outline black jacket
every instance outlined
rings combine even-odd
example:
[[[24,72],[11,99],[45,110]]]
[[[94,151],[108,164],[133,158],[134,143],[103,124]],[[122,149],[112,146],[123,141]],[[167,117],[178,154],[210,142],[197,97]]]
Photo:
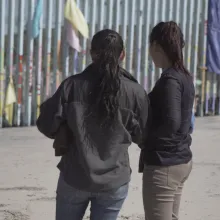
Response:
[[[56,133],[55,139],[53,145],[53,147],[55,151],[55,156],[61,156],[65,155],[72,143],[72,133],[67,123],[62,123],[59,127],[58,131]],[[137,80],[129,73],[123,69],[121,67],[121,73],[125,78],[129,79],[134,82],[137,83]]]
[[[150,165],[156,165],[165,166],[183,164],[188,162],[192,159],[192,154],[190,149],[191,141],[190,131],[192,112],[195,92],[192,77],[171,68],[162,73],[160,78],[157,82],[151,93],[149,93],[149,97],[151,105],[152,115],[152,119],[145,147],[141,154],[140,167],[141,172],[143,168],[143,163]]]
[[[130,168],[128,152],[128,147],[134,142],[141,146],[145,140],[146,134],[149,104],[147,95],[144,89],[124,70],[120,68],[120,76],[121,86],[119,94],[119,100],[120,106],[117,117],[117,120],[110,129],[101,127],[100,119],[97,111],[93,110],[94,100],[93,91],[99,80],[99,75],[91,64],[83,73],[72,76],[65,80],[58,89],[56,93],[41,106],[41,112],[37,122],[38,129],[45,135],[50,138],[55,138],[61,124],[67,123],[72,132],[72,143],[66,153],[62,158],[58,166],[62,173],[66,182],[70,185],[81,190],[92,192],[96,192],[115,189],[130,181]]]

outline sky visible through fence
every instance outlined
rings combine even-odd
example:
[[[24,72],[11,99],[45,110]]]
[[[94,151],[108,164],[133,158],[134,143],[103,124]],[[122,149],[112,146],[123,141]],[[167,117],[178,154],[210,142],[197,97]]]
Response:
[[[186,45],[184,51],[185,65],[193,74],[198,96],[200,97],[200,104],[199,115],[209,112],[209,101],[206,100],[209,96],[216,100],[211,101],[216,102],[219,87],[216,76],[209,74],[207,78],[205,66],[206,62],[206,28],[207,22],[208,0],[133,0],[75,0],[78,6],[84,15],[89,25],[89,40],[80,36],[80,43],[82,47],[82,52],[78,52],[72,49],[68,44],[66,40],[66,35],[64,15],[64,0],[43,0],[43,15],[40,20],[40,24],[39,35],[34,39],[32,35],[34,11],[38,0],[0,0],[0,7],[0,117],[0,127],[12,125],[15,126],[27,126],[34,125],[39,112],[39,107],[42,101],[46,99],[53,94],[63,79],[73,74],[76,74],[83,70],[91,61],[89,53],[91,38],[97,31],[106,28],[114,29],[121,34],[125,42],[126,58],[122,65],[135,76],[148,92],[151,90],[161,71],[154,66],[148,54],[149,44],[148,36],[152,27],[161,21],[174,20],[179,24],[183,31],[186,41]],[[15,95],[14,99],[8,101],[7,95],[12,90],[8,89],[12,87],[15,91]],[[207,79],[215,83],[207,89]],[[13,103],[10,108],[6,108],[9,102]],[[212,103],[212,112],[217,107]]]

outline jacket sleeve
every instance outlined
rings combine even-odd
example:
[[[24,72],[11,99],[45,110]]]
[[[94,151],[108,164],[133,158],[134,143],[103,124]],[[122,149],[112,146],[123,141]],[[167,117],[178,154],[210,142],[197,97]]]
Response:
[[[142,103],[142,105],[139,105],[139,125],[141,129],[141,138],[139,141],[138,145],[141,150],[139,160],[139,170],[138,170],[140,173],[143,172],[144,168],[144,155],[143,151],[145,146],[146,146],[147,137],[148,133],[148,129],[150,128],[152,116],[151,118],[151,108],[149,99],[147,94],[146,93],[145,98]]]
[[[40,114],[36,122],[38,130],[46,136],[53,139],[55,138],[55,134],[64,120],[64,112],[63,107],[65,102],[63,97],[64,83],[62,83],[53,96],[40,105]]]
[[[179,130],[181,122],[181,98],[182,94],[181,87],[180,83],[175,78],[166,76],[163,80],[163,85],[161,88],[161,92],[162,96],[161,98],[162,102],[161,109],[162,117],[162,121],[161,126],[157,129],[156,134],[156,136],[161,136],[159,137],[167,136],[165,137],[170,136],[174,133],[175,133]]]
[[[132,139],[134,143],[135,143],[141,148],[143,148],[145,141],[146,141],[150,119],[149,114],[150,116],[150,105],[148,95],[145,93],[144,97],[140,100],[137,103],[136,110],[135,112],[137,116],[138,125],[138,129],[137,129],[139,132],[134,131],[132,135]]]

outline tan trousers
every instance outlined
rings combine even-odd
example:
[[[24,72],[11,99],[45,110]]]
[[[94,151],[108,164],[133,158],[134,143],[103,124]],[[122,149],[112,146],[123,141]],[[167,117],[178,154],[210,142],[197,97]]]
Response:
[[[143,176],[143,200],[145,212],[145,220],[178,220],[179,210],[182,191],[184,183],[187,179],[192,169],[192,160],[188,164],[184,164],[173,166],[166,167],[156,166],[145,166]]]

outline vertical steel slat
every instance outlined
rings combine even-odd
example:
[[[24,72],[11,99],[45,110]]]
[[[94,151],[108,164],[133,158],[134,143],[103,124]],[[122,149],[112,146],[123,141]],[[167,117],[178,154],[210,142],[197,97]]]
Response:
[[[114,27],[115,31],[119,32],[119,28],[120,16],[120,9],[121,3],[120,5],[120,0],[115,0],[116,2],[115,8],[116,12],[115,21]]]
[[[194,79],[194,83],[196,87],[197,74],[198,60],[198,52],[199,34],[199,26],[200,20],[201,4],[201,0],[196,0],[196,3],[194,19],[193,35],[192,35],[194,46],[193,44],[192,53],[192,71]]]
[[[187,0],[183,1],[181,1],[182,5],[181,6],[182,10],[182,14],[181,17],[182,23],[180,24],[182,31],[182,32],[184,36],[185,39],[186,37],[186,33],[187,17]],[[185,53],[183,53],[183,54],[185,58]],[[187,48],[183,49],[186,50],[186,49]]]
[[[7,72],[9,73],[9,77],[13,77],[13,68],[14,46],[14,35],[15,19],[14,20],[15,12],[15,0],[10,0],[9,5],[9,37],[7,54],[8,58],[7,59],[8,63],[7,68]]]
[[[202,17],[201,21],[202,25],[201,31],[202,35],[201,37],[200,52],[200,61],[199,66],[200,64],[200,69],[202,76],[202,80],[201,97],[201,104],[200,115],[202,116],[204,115],[203,108],[204,110],[205,95],[205,91],[206,73],[206,56],[207,38],[207,28],[208,10],[208,2],[207,0],[203,0]]]
[[[17,96],[17,102],[18,106],[17,111],[17,126],[20,126],[21,124],[21,108],[23,100],[22,101],[22,96],[23,78],[23,57],[24,31],[24,24],[25,26],[24,20],[25,4],[25,0],[20,0],[19,9],[19,21],[18,26],[19,24],[18,33],[18,51],[19,55],[18,70],[18,77]]]
[[[61,35],[62,37],[62,45],[63,47],[61,60],[62,66],[62,73],[63,71],[62,79],[63,81],[63,79],[68,77],[69,75],[69,50],[70,48],[69,43],[68,45],[66,38],[67,40],[67,21],[64,17],[64,26],[62,30],[63,30],[63,34]],[[64,4],[64,9],[65,7],[65,2]]]
[[[107,23],[108,21],[107,27],[110,29],[112,29],[113,25],[113,0],[107,0],[108,4],[108,19]]]
[[[175,0],[176,2],[176,9],[174,10],[175,14],[174,13],[174,18],[177,24],[179,25],[180,21],[180,9],[181,11],[180,4],[180,0]]]
[[[124,43],[124,47],[126,48],[124,48],[126,51],[127,41],[127,33],[128,17],[128,2],[127,0],[123,0],[122,3],[123,12],[122,13],[122,36]],[[124,59],[122,65],[125,69],[126,63],[126,59]]]
[[[207,99],[208,109],[208,115],[212,114],[213,112],[213,107],[212,109],[213,103],[213,96],[214,98],[213,92],[213,88],[214,84],[213,77],[214,73],[208,73],[210,78],[209,77],[210,81],[209,95],[209,99]]]
[[[91,27],[90,37],[92,38],[95,33],[96,29],[96,20],[97,6],[97,0],[92,0],[92,9],[91,18],[90,22],[91,21],[90,25]]]
[[[209,106],[210,92],[210,83],[211,85],[210,81],[210,77],[211,73],[208,73],[207,76],[205,84],[206,84],[205,87],[205,115],[208,115],[209,111]]]
[[[152,23],[153,27],[157,24],[158,20],[158,13],[157,13],[159,5],[158,0],[151,0],[154,2],[154,5],[153,18]],[[156,76],[155,72],[156,74],[156,69],[154,63],[152,62],[151,76],[151,89],[153,89],[156,79],[156,77],[154,76]]]
[[[36,23],[32,24],[35,25],[39,25],[35,27],[33,25],[32,29],[37,28],[37,33],[34,34],[36,35],[32,37],[36,40],[34,40],[34,55],[33,59],[34,75],[33,81],[32,104],[32,120],[35,125],[37,118],[39,115],[40,99],[39,101],[36,99],[41,98],[39,88],[41,89],[41,86],[39,87],[40,82],[41,83],[38,78],[41,70],[41,63],[40,66],[40,70],[38,66],[39,60],[38,61],[39,51],[39,37],[42,37],[42,26],[41,22],[42,22],[43,8],[42,3],[43,5],[43,0],[35,0],[34,19]],[[39,20],[37,21],[36,19],[38,18]],[[39,10],[41,10],[42,8],[42,11]]]
[[[15,8],[15,0],[10,0],[9,3],[9,9],[8,13],[9,19],[8,28],[9,26],[8,39],[7,57],[7,71],[10,77],[14,76],[13,75],[13,58],[14,53],[13,49],[14,45],[14,30],[15,22],[14,18]]]
[[[187,2],[188,0],[184,1],[182,1],[183,6],[182,4],[182,6],[183,12],[181,20],[182,20],[182,29],[184,36],[186,36],[186,32],[187,18]]]
[[[142,36],[143,17],[143,12],[144,4],[143,0],[139,0],[137,8],[137,14],[136,19],[137,17],[136,26],[137,27],[136,34],[136,52],[135,63],[136,65],[135,72],[138,82],[141,83],[141,60]]]
[[[7,71],[6,73],[8,77],[7,84],[7,86],[11,86],[10,83],[13,83],[12,87],[13,86],[14,87],[14,52],[14,39],[15,21],[15,0],[10,0],[9,5],[9,14],[8,12],[9,18],[9,31],[8,35],[10,36],[8,38],[9,42],[8,40],[7,61],[8,65],[7,66]],[[14,119],[14,115],[13,113],[13,117]]]
[[[132,1],[130,5],[129,3],[129,10],[130,14],[129,17],[128,34],[127,50],[126,63],[126,69],[131,73],[133,73],[133,59],[134,41],[134,34],[135,18],[135,14],[136,2],[134,1]]]
[[[161,16],[161,21],[163,21],[163,22],[167,20],[166,17],[166,13],[167,15],[166,11],[167,7],[166,0],[161,0],[161,3],[160,1],[162,9],[160,10],[162,11]]]
[[[150,20],[151,2],[149,1],[144,1],[145,5],[144,9],[145,13],[144,14],[144,21],[143,34],[144,32],[143,37],[144,38],[143,41],[144,44],[143,49],[143,58],[142,62],[143,68],[143,75],[144,86],[145,90],[149,91],[149,85],[148,81],[149,77],[148,78],[149,74],[149,38],[150,24]]]
[[[195,0],[193,1],[188,1],[188,9],[189,13],[187,25],[188,29],[186,37],[186,57],[185,55],[186,61],[186,68],[190,70],[191,66],[191,55],[192,39],[192,28],[193,22],[194,18],[193,20],[194,6]]]
[[[74,53],[73,58],[73,71],[72,69],[73,72],[71,73],[75,74],[79,71],[78,68],[79,55],[78,50],[77,52],[74,48],[74,52],[73,55]],[[80,0],[76,0],[77,6],[79,9],[80,7]]]
[[[212,103],[212,115],[215,116],[213,115],[218,115],[218,113],[216,107],[216,102],[217,98],[216,100],[217,96],[217,74],[213,73],[213,88],[212,92],[213,96]]]
[[[64,66],[63,64],[62,68],[63,66],[64,78],[67,78],[69,75],[69,59],[70,61],[69,51],[70,47],[66,40],[67,33],[66,28],[66,19],[64,22],[64,32],[63,37],[64,41],[63,43],[64,47],[63,56],[63,60]]]
[[[173,4],[174,6],[173,0],[168,0],[169,2],[169,11],[168,18],[169,22],[171,20],[173,20]],[[175,1],[176,1],[177,0],[175,0]]]
[[[83,52],[82,57],[82,69],[83,71],[86,67],[86,62],[87,46],[87,39],[85,38],[83,38],[82,45],[82,51],[83,49],[82,54]],[[85,18],[87,21],[88,23],[88,0],[84,0],[84,14]],[[101,25],[101,21],[102,19],[102,24],[104,23],[103,20],[103,18],[100,19],[100,23]],[[102,0],[100,1],[103,2]],[[100,29],[102,29],[101,27]],[[101,8],[101,5],[100,6]]]
[[[5,90],[5,70],[4,66],[5,46],[5,22],[6,24],[5,17],[5,12],[6,0],[1,0],[0,7],[0,128],[2,128],[3,124],[3,112],[4,100],[5,94],[4,96]]]
[[[89,26],[90,30],[90,38],[91,40],[94,34],[95,34],[96,28],[96,22],[97,6],[97,0],[92,0],[92,9],[90,13],[90,28]],[[87,61],[87,65],[91,62],[91,58],[92,57],[88,56]]]
[[[51,90],[51,53],[51,48],[52,28],[52,14],[53,8],[52,6],[53,0],[47,0],[47,11],[46,28],[46,42],[45,46],[44,63],[44,71],[46,72],[45,76],[46,74],[46,87],[44,99],[48,98],[50,94]]]
[[[160,17],[160,0],[157,1],[159,2],[156,2],[156,6],[157,6],[155,9],[156,18],[155,23],[156,26],[159,22],[160,20],[161,15]],[[155,70],[154,77],[154,81],[152,85],[152,89],[153,88],[155,83],[158,79],[161,71],[161,69],[155,66],[154,72]],[[168,12],[171,13],[171,17],[172,15],[172,11]]]
[[[162,22],[166,21],[166,1],[162,0],[160,0],[159,3],[158,18],[158,22]],[[158,76],[162,73],[162,69],[156,68],[156,78],[158,78]]]
[[[162,16],[163,18],[162,14],[163,10],[162,12],[163,8],[162,6],[163,6],[162,2],[164,1],[161,1],[160,4],[160,6],[158,10],[158,22],[161,22],[162,20]]]
[[[104,18],[105,14],[104,16],[105,8],[105,1],[103,0],[99,0],[100,14],[99,12],[98,26],[99,30],[102,30],[104,27],[104,20],[105,22]],[[88,2],[87,0],[86,2]],[[87,14],[86,12],[85,14]]]
[[[212,74],[213,78],[212,79],[212,83],[213,81],[212,86],[213,84],[212,95],[213,99],[212,100],[212,114],[214,115],[216,114],[216,110],[215,105],[216,107],[215,103],[216,104],[217,88],[217,74],[213,73]]]
[[[69,60],[70,58],[69,53],[70,45],[69,47],[68,43],[65,42],[64,50],[65,58],[64,74],[65,78],[67,78],[68,77],[70,73],[69,72]]]
[[[54,52],[53,53],[53,79],[54,77],[53,83],[54,81],[52,92],[53,94],[58,87],[60,83],[60,65],[60,60],[58,60],[60,51],[61,39],[62,21],[62,0],[56,0],[55,21],[55,30],[54,39],[53,44],[54,42],[53,48]]]
[[[37,85],[37,95],[36,99],[37,105],[37,117],[39,117],[40,112],[40,108],[42,93],[42,58],[43,36],[43,15],[42,13],[40,20],[39,34],[36,40],[37,41],[36,52],[36,67]]]
[[[25,116],[25,125],[26,125],[30,126],[31,124],[32,103],[32,95],[33,75],[33,47],[32,28],[32,23],[34,12],[35,1],[34,0],[30,0],[29,2],[28,21],[27,31],[28,35],[28,39],[27,46],[28,46],[27,51],[27,61],[26,84],[26,88],[25,93],[26,91],[25,97],[26,101]]]

